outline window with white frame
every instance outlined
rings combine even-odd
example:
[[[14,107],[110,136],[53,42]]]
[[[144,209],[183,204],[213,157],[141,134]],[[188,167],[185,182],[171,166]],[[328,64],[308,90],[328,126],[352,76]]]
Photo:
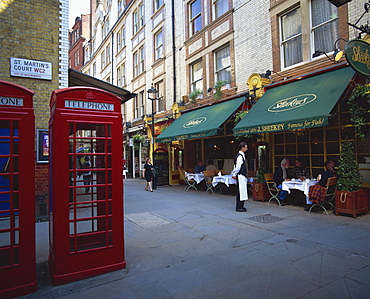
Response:
[[[316,51],[322,51],[326,53],[333,51],[333,47],[335,40],[339,37],[338,28],[338,11],[337,7],[326,0],[311,0],[311,32],[313,44],[313,53]]]
[[[133,55],[133,76],[135,77],[139,75],[139,53],[137,50]]]
[[[214,14],[214,19],[216,19],[220,17],[222,15],[228,11],[228,0],[213,0]]]
[[[126,85],[125,80],[125,64],[120,65],[117,69],[117,86],[122,87]]]
[[[117,52],[119,52],[125,45],[125,27],[122,27],[117,33]]]
[[[194,35],[194,34],[202,29],[202,23],[201,4],[201,0],[197,0],[189,4],[190,13],[189,11],[190,19],[190,31],[191,29],[190,35]]]
[[[139,116],[140,117],[145,115],[145,98],[144,91],[140,91],[142,92],[139,92],[139,103],[140,107]]]
[[[164,83],[165,82],[161,81],[155,84],[155,88],[158,92],[158,98],[155,102],[155,108],[156,112],[164,111],[165,109],[165,98],[164,87]]]
[[[144,6],[142,2],[133,13],[133,33],[135,34],[143,27],[144,23]]]
[[[191,91],[193,91],[197,90],[202,91],[203,89],[203,75],[202,60],[190,65],[191,83]]]
[[[163,57],[163,34],[162,30],[155,34],[155,60],[157,60]]]
[[[92,76],[95,77],[96,77],[96,72],[97,72],[96,68],[96,64],[94,61],[93,66],[93,72]]]
[[[117,66],[117,86],[120,87],[122,86],[121,80],[122,76],[122,70],[120,65],[118,68]]]
[[[155,11],[157,11],[163,4],[163,0],[155,0]]]
[[[301,9],[302,8],[298,7],[285,14],[281,16],[281,52],[283,57],[282,61],[283,67],[288,67],[303,61],[302,52],[302,36]]]
[[[75,62],[74,60],[75,66],[78,66],[80,62],[80,58],[79,60],[80,55],[78,54],[80,54],[79,51],[76,51],[74,57],[75,55],[74,59],[75,57]]]
[[[145,56],[144,47],[140,47],[133,55],[133,62],[134,78],[145,71]]]
[[[101,54],[101,69],[103,70],[105,68],[106,64],[105,60],[106,54],[105,56],[105,52],[104,50]]]
[[[139,117],[139,95],[136,95],[134,99],[133,112],[134,119],[140,118]]]
[[[111,61],[111,48],[109,43],[108,46],[106,48],[106,65],[108,65]]]
[[[119,17],[122,13],[124,9],[123,1],[122,0],[118,0],[117,3],[118,15]]]
[[[121,66],[122,78],[121,80],[122,86],[126,86],[126,69],[125,64],[122,64]]]
[[[139,50],[140,56],[139,54],[140,62],[140,73],[143,73],[145,70],[145,54],[144,47],[141,47]]]
[[[333,51],[333,47],[335,40],[339,37],[338,26],[338,11],[337,7],[326,0],[307,0],[310,15],[309,24],[305,23],[304,22],[302,7],[297,7],[286,13],[280,17],[281,47],[282,67],[288,67],[301,62],[305,59],[311,59],[312,55],[315,51],[329,52]],[[302,32],[303,26],[310,28],[310,36]],[[308,53],[309,57],[303,57],[303,52]]]
[[[230,47],[229,45],[215,52],[215,78],[216,82],[219,81],[226,81],[227,83],[231,83],[231,66],[230,51]]]

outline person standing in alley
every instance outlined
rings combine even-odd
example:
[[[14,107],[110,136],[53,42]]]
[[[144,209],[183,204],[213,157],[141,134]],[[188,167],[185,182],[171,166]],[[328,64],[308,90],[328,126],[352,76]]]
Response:
[[[153,192],[152,185],[153,176],[152,175],[152,171],[154,171],[154,168],[152,164],[151,163],[151,159],[149,158],[147,158],[144,167],[144,176],[146,180],[146,185],[145,190],[148,191]]]
[[[247,181],[248,183],[247,177],[248,169],[245,157],[245,153],[248,149],[248,145],[244,142],[239,143],[239,150],[238,154],[234,157],[234,167],[231,174],[232,178],[236,179],[237,184],[236,205],[236,212],[245,212],[248,210],[244,206],[244,201],[248,200],[247,185]]]

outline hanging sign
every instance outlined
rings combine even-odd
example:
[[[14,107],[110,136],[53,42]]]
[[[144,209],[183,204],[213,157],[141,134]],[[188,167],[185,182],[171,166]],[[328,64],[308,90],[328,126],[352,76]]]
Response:
[[[37,79],[52,80],[52,63],[48,62],[38,61],[27,59],[18,58],[10,57],[10,72],[11,76],[24,77]]]
[[[370,76],[370,44],[362,40],[355,39],[350,41],[347,43],[344,51],[347,59],[351,67],[356,71],[366,76]]]

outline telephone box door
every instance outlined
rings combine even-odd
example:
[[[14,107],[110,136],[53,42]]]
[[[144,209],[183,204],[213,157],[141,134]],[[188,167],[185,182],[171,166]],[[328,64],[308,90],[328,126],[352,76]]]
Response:
[[[53,284],[57,285],[110,271],[121,269],[125,267],[123,242],[123,186],[122,163],[122,117],[120,111],[120,99],[110,94],[97,89],[75,87],[53,92],[52,113],[49,128],[50,136],[51,172],[50,239],[50,252],[49,261],[51,268]],[[101,110],[107,107],[113,110]],[[85,97],[94,97],[93,100]]]
[[[23,87],[4,81],[0,81],[0,278],[0,297],[12,297],[24,295],[37,290],[36,271],[35,242],[35,156],[34,150],[35,134],[34,126],[33,92]]]

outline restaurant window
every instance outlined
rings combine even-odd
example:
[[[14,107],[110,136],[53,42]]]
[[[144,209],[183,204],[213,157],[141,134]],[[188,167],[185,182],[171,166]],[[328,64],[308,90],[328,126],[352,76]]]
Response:
[[[333,47],[335,40],[339,37],[338,30],[338,11],[337,7],[326,0],[311,0],[311,30],[313,45],[313,50],[312,54],[316,51],[322,51],[326,53],[333,51]]]
[[[191,91],[199,90],[202,91],[203,89],[203,73],[202,62],[201,60],[197,62],[191,65],[190,64],[191,82]]]
[[[163,0],[155,0],[155,11],[157,11],[163,4]]]
[[[133,13],[133,33],[135,34],[143,27],[144,23],[144,6],[142,2]]]
[[[214,15],[214,19],[216,19],[220,17],[222,15],[228,11],[228,0],[213,0]]]
[[[283,67],[288,67],[303,61],[302,50],[302,37],[301,8],[299,7],[281,16],[281,52],[283,56]]]
[[[230,58],[230,48],[231,47],[227,46],[216,52],[215,53],[215,74],[216,82],[219,81],[225,81],[228,83],[232,82],[231,81],[231,76],[230,69],[231,71]]]
[[[202,29],[202,22],[201,5],[201,1],[199,0],[195,0],[197,1],[192,2],[189,7],[190,9],[190,30],[191,30],[190,34],[191,36]]]
[[[155,34],[155,59],[157,60],[163,57],[163,34],[162,30]]]

